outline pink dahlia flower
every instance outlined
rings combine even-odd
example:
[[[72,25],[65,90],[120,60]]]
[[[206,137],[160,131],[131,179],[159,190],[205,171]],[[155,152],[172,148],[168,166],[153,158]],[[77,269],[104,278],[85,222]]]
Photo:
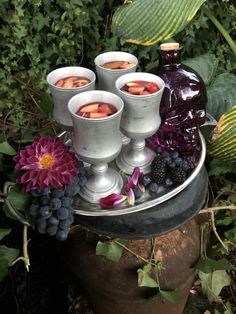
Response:
[[[78,161],[75,154],[71,152],[69,147],[65,145],[62,139],[47,136],[43,137],[36,137],[32,144],[27,146],[18,153],[13,159],[17,162],[15,169],[24,171],[24,174],[17,179],[17,183],[22,184],[25,192],[38,188],[43,189],[49,186],[60,189],[63,189],[65,185],[69,184],[76,173],[78,166]]]

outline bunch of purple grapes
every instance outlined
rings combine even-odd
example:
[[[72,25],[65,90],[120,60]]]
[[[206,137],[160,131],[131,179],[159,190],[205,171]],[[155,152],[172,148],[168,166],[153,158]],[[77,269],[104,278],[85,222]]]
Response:
[[[71,224],[74,222],[74,209],[73,207],[74,197],[79,191],[81,186],[85,185],[87,181],[88,173],[87,169],[85,169],[83,163],[81,163],[78,171],[78,175],[75,176],[70,184],[66,186],[64,190],[52,188],[38,189],[31,190],[31,194],[33,198],[32,202],[29,208],[29,211],[35,223],[36,228],[39,233],[43,234],[47,234],[50,236],[55,236],[58,241],[63,241],[67,238]]]

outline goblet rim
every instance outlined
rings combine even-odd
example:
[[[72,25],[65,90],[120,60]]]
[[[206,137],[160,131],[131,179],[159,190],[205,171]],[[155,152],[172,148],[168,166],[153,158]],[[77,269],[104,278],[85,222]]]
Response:
[[[68,103],[68,107],[69,113],[73,115],[76,118],[80,120],[89,121],[94,122],[92,123],[103,121],[107,121],[112,119],[121,113],[122,113],[124,106],[124,102],[121,97],[113,93],[101,90],[89,90],[91,91],[86,91],[79,94],[75,95],[70,99]],[[104,94],[111,94],[120,101],[121,105],[121,106],[118,110],[115,104],[111,104],[116,107],[117,110],[118,111],[113,114],[109,116],[101,118],[88,118],[77,115],[73,110],[72,112],[71,106],[72,102],[77,98],[85,95],[86,94],[99,94],[97,93],[101,92]],[[94,100],[94,102],[101,102],[98,100]],[[83,104],[82,106],[86,105],[87,104]],[[78,110],[81,106],[77,109]]]
[[[99,54],[94,60],[95,66],[104,71],[105,72],[110,72],[121,73],[134,68],[137,67],[138,63],[138,58],[134,55],[130,53],[117,50],[119,51],[110,51]],[[130,57],[134,58],[135,62],[132,66],[127,69],[111,69],[102,67],[99,63],[98,65],[98,60],[102,57],[106,55],[108,55],[112,53],[119,53],[128,56],[132,56]],[[122,61],[126,61],[128,60],[124,60]]]
[[[75,66],[67,66],[65,67],[61,67],[54,70],[49,73],[48,74],[46,79],[49,86],[50,86],[57,90],[62,91],[73,91],[80,90],[86,88],[87,88],[95,83],[96,79],[96,74],[91,70],[85,67]],[[89,72],[93,77],[93,78],[89,83],[85,85],[80,87],[70,88],[57,87],[56,85],[50,82],[50,77],[56,72],[60,70],[67,69],[68,69],[71,68],[81,70],[85,70]]]
[[[162,93],[165,87],[165,83],[163,79],[160,77],[154,74],[146,72],[134,72],[132,73],[127,73],[123,75],[118,78],[117,79],[115,83],[115,87],[116,89],[120,94],[130,98],[137,99],[143,99],[150,98],[159,94]],[[142,75],[147,74],[154,77],[158,78],[162,83],[162,87],[156,92],[146,95],[137,95],[131,94],[127,92],[122,90],[117,86],[120,80],[124,78],[124,76],[140,75],[140,74]],[[125,83],[129,82],[129,80],[128,79]],[[160,87],[159,84],[158,87]],[[151,81],[150,82],[151,84]]]

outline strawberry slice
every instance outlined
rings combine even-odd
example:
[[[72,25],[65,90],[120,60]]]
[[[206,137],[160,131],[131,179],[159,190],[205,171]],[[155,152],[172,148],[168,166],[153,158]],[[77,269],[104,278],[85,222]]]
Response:
[[[140,95],[150,95],[151,93],[147,91],[143,91],[138,94]]]
[[[56,82],[58,83],[54,84],[58,87],[62,87],[64,83],[64,81],[62,80],[60,80]]]
[[[78,80],[78,76],[72,76],[65,78],[67,79],[74,80],[72,81]]]
[[[141,91],[142,93],[144,90],[144,86],[140,86],[136,87],[137,86],[133,87],[129,87],[128,90],[128,91],[130,94],[139,95]]]
[[[103,118],[109,116],[105,113],[97,112],[92,112],[89,114],[89,118]]]
[[[63,88],[73,88],[73,79],[68,78],[68,80],[67,78],[64,82]]]
[[[91,112],[95,113],[98,112],[99,104],[95,103],[88,105],[81,108],[80,111],[81,112],[91,113]]]
[[[145,89],[147,89],[147,91],[151,93],[155,93],[155,92],[159,91],[159,88],[156,83],[152,82],[150,82],[145,85]]]
[[[103,113],[107,113],[105,114],[110,115],[114,113],[111,107],[107,104],[101,104],[99,107],[99,108],[98,112]]]

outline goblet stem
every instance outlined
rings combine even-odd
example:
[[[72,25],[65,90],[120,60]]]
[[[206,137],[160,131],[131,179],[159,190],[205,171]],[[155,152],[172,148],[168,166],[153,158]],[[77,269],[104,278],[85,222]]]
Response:
[[[129,145],[126,145],[126,147],[123,147],[121,154],[117,158],[116,162],[119,168],[123,171],[128,174],[132,174],[133,170],[135,167],[139,167],[141,171],[145,174],[149,172],[150,172],[150,166],[152,161],[155,156],[155,154],[152,150],[145,146],[145,139],[132,139]]]
[[[88,181],[85,186],[82,187],[79,193],[84,199],[91,203],[98,203],[101,198],[109,195],[113,193],[120,193],[123,185],[123,181],[121,177],[117,172],[112,169],[110,169],[106,163],[101,163],[96,165],[91,165],[91,169],[92,175],[88,179]]]

